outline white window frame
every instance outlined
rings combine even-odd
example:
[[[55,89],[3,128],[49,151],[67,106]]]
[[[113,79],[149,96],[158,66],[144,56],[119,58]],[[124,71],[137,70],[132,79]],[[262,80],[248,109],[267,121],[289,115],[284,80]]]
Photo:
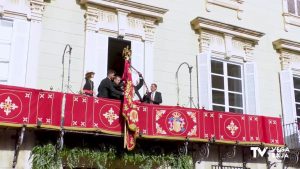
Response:
[[[282,5],[283,3],[283,14],[284,28],[285,31],[289,31],[289,30],[291,26],[295,26],[300,27],[300,14],[298,13],[296,0],[294,0],[295,4],[295,15],[294,13],[290,13],[288,10],[288,0],[283,0]]]
[[[191,21],[192,28],[199,33],[200,52],[197,56],[198,80],[198,88],[199,90],[198,94],[199,106],[212,111],[212,101],[211,87],[210,66],[207,66],[208,62],[213,58],[217,58],[228,62],[237,63],[242,65],[243,86],[243,114],[254,114],[259,115],[259,95],[256,65],[253,53],[255,46],[263,35],[264,37],[264,33],[253,30],[247,29],[233,25],[216,21],[201,17],[197,17]]]
[[[294,78],[296,78],[300,79],[300,75],[296,74],[293,74],[292,77],[293,81],[293,85],[292,83],[293,87],[294,101],[295,111],[296,109],[295,114],[296,119],[299,123],[300,121],[300,116],[297,115],[297,108],[296,110],[297,107],[296,106],[297,104],[300,105],[300,102],[296,102],[296,95],[295,91],[299,91],[300,93],[300,89],[296,89],[294,84],[295,82],[294,83]],[[299,121],[298,120],[299,118]]]
[[[229,112],[231,107],[232,108],[237,109],[241,109],[243,114],[244,112],[245,114],[245,99],[244,82],[244,78],[243,71],[244,73],[243,64],[229,61],[222,60],[214,58],[211,58],[211,61],[215,61],[222,62],[223,64],[223,75],[218,74],[214,73],[211,72],[211,76],[214,75],[218,76],[222,76],[224,79],[224,90],[211,87],[211,89],[210,91],[212,96],[211,100],[212,108],[214,107],[212,106],[218,106],[225,107],[225,112]],[[242,84],[241,83],[242,88],[242,92],[237,92],[229,91],[228,86],[228,79],[230,78],[240,80],[241,80]],[[229,103],[229,95],[230,93],[243,95],[242,96],[242,104],[243,104],[242,108],[240,107],[230,106]],[[227,68],[228,64],[236,65],[240,66],[241,74],[241,78],[234,77],[228,76],[228,70]],[[224,105],[220,104],[213,103],[213,93],[212,95],[213,90],[217,91],[221,91],[224,92],[225,102]]]
[[[289,11],[287,12],[293,15],[298,16],[300,17],[300,13],[298,13],[297,2],[299,0],[292,0],[294,1],[294,5],[295,13],[290,13]],[[289,8],[288,2],[289,0],[286,1],[287,5],[287,8]]]

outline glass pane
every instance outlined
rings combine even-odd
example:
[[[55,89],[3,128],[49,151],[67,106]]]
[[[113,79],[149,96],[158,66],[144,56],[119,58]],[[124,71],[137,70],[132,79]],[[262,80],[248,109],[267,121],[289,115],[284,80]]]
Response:
[[[232,64],[227,64],[228,77],[229,76],[236,77],[240,78],[241,76],[241,66]]]
[[[224,89],[224,77],[220,76],[212,75],[212,87],[215,88],[220,89]]]
[[[300,118],[300,104],[296,104],[296,108],[297,116],[299,116]]]
[[[242,81],[240,80],[228,78],[228,87],[229,91],[240,92],[242,92]]]
[[[229,93],[229,105],[232,106],[239,107],[243,107],[243,101],[242,96],[241,94],[237,94]]]
[[[300,91],[296,91],[295,89],[295,101],[300,103]]]
[[[213,90],[212,93],[213,103],[220,104],[225,104],[225,101],[224,92],[220,91],[217,91]]]
[[[294,88],[299,89],[300,89],[300,78],[296,77],[293,77],[294,84]]]
[[[223,111],[224,112],[225,111],[225,107],[219,106],[215,106],[214,104],[213,109],[215,111]]]
[[[0,58],[2,60],[8,61],[10,56],[10,44],[5,43],[1,43],[0,41],[0,49],[1,53]]]
[[[287,0],[288,4],[288,12],[294,14],[295,14],[295,4],[294,0]]]
[[[229,112],[239,113],[243,113],[243,110],[242,109],[230,108],[229,107]]]
[[[300,0],[297,1],[297,6],[298,16],[300,16]]]
[[[219,61],[212,60],[211,63],[211,71],[212,73],[221,74],[223,75],[223,63]]]

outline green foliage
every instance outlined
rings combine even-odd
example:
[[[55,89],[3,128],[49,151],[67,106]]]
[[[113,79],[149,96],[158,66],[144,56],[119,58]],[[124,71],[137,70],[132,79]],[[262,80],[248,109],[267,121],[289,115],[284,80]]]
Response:
[[[123,166],[135,166],[141,169],[151,169],[159,167],[163,168],[167,167],[171,167],[173,169],[189,169],[193,168],[192,160],[191,156],[185,155],[180,155],[171,153],[167,154],[161,154],[150,152],[117,152],[116,148],[110,147],[103,150],[93,150],[86,148],[82,148],[64,149],[60,151],[55,149],[55,147],[51,144],[46,145],[34,147],[32,151],[32,161],[33,169],[58,169],[62,165],[63,165],[69,168],[74,168],[80,166],[90,167],[102,169],[107,169],[111,168],[112,164],[117,161],[123,164]]]

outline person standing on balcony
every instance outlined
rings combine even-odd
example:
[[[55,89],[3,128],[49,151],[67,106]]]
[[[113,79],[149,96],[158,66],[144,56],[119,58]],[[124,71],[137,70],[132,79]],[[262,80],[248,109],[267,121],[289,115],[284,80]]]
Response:
[[[83,92],[85,95],[92,96],[94,95],[94,90],[93,92],[94,88],[94,81],[93,83],[92,78],[94,78],[94,74],[96,73],[92,72],[87,72],[85,75],[85,83],[83,88]]]
[[[162,103],[162,96],[160,92],[157,92],[157,84],[153,83],[150,88],[151,90],[151,92],[147,91],[148,92],[144,95],[143,99],[143,103],[144,102],[152,104],[158,104],[158,105]]]
[[[115,71],[113,70],[108,70],[107,75],[107,77],[101,81],[101,82],[98,88],[98,93],[97,97],[107,98],[111,98],[112,94],[120,95],[120,96],[124,95],[124,92],[122,92],[117,90],[113,87],[113,83],[112,80],[113,80],[115,75]]]
[[[119,76],[115,76],[113,80],[113,87],[117,90],[123,92],[124,90],[124,85],[121,81],[121,77]],[[122,99],[121,95],[115,93],[111,93],[111,97],[112,99],[116,99],[120,100]]]

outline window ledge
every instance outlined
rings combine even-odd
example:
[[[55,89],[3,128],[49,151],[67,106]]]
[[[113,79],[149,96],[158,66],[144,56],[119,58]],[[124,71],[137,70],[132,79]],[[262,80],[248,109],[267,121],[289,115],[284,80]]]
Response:
[[[242,5],[244,1],[242,0],[225,0],[227,1],[223,0],[206,0],[206,9],[209,13],[211,11],[210,6],[211,5],[215,5],[219,6],[233,10],[235,10],[237,13],[237,17],[238,19],[242,19],[241,15],[242,9]]]
[[[300,27],[300,16],[295,15],[290,13],[283,13],[284,20],[285,30],[286,31],[288,31],[288,25],[292,25],[295,26]]]

